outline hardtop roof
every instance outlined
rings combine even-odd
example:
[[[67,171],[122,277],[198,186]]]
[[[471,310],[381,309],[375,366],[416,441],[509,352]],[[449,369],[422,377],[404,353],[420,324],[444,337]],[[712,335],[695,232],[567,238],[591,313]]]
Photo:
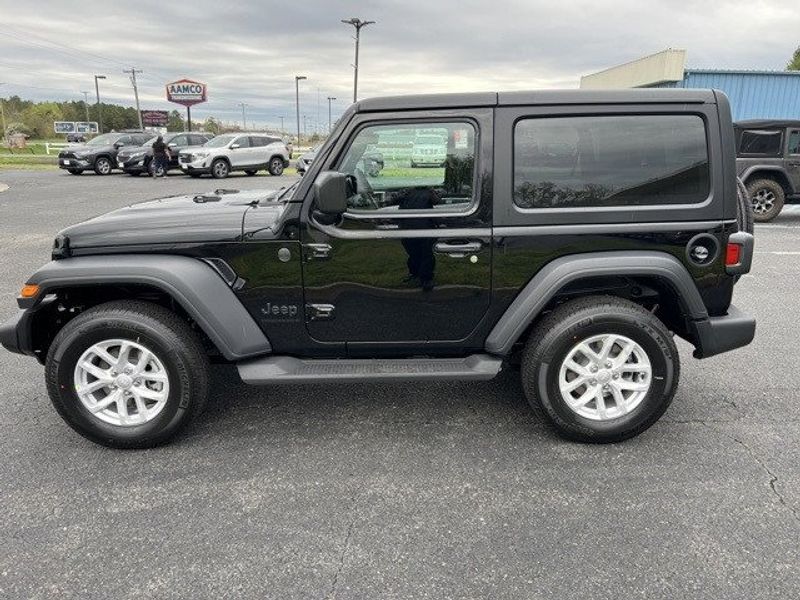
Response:
[[[369,98],[358,102],[356,106],[357,112],[370,112],[400,110],[413,110],[526,105],[558,105],[613,104],[686,103],[692,104],[705,103],[716,103],[715,91],[706,89],[660,88],[643,89],[601,90],[555,90],[432,94],[422,94]]]

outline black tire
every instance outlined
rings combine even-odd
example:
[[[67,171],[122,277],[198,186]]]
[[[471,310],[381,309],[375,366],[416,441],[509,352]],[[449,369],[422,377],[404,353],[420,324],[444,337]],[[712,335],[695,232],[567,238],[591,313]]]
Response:
[[[247,176],[254,176],[257,174],[257,170],[251,169],[249,169],[244,171]]]
[[[672,336],[662,322],[642,307],[624,299],[608,296],[591,296],[567,302],[556,309],[539,323],[531,333],[522,357],[522,381],[526,396],[534,408],[541,408],[555,428],[565,437],[578,441],[596,443],[617,442],[636,436],[654,424],[667,409],[673,398],[678,383],[680,370],[679,355]],[[593,420],[577,413],[567,403],[562,396],[558,382],[562,363],[579,342],[600,334],[615,334],[624,336],[637,343],[646,354],[652,368],[649,389],[641,401],[626,414],[606,420]],[[577,392],[588,391],[588,385]]]
[[[212,177],[218,179],[227,178],[230,173],[230,166],[226,160],[222,159],[217,159],[212,162],[211,169],[211,173]]]
[[[111,160],[107,157],[102,156],[97,158],[94,165],[94,170],[97,175],[105,176],[111,174],[113,167]]]
[[[202,175],[199,173],[189,173],[189,176],[192,178],[198,178]]]
[[[141,171],[128,171],[127,174],[133,177],[137,177],[141,175]]]
[[[67,169],[68,173],[69,173],[72,175],[80,175],[84,172],[83,171],[82,169]]]
[[[268,172],[273,176],[279,176],[283,174],[284,168],[284,162],[282,157],[276,156],[271,158],[268,167]]]
[[[776,218],[783,208],[785,200],[785,193],[783,187],[775,179],[763,178],[751,181],[747,185],[748,197],[751,203],[755,223],[756,222],[768,222]]]
[[[754,233],[754,223],[753,206],[747,191],[746,187],[741,179],[737,177],[737,198],[738,202],[737,209],[737,220],[739,231],[743,231],[752,234]]]
[[[67,323],[57,335],[49,349],[45,369],[47,388],[53,405],[67,424],[80,434],[95,443],[114,448],[148,448],[164,443],[202,411],[208,394],[208,358],[198,337],[185,321],[161,306],[141,301],[115,301],[93,307]],[[169,378],[169,393],[161,411],[150,420],[141,424],[124,426],[108,423],[93,415],[76,395],[74,373],[78,360],[93,344],[110,339],[131,340],[144,346],[161,361]]]

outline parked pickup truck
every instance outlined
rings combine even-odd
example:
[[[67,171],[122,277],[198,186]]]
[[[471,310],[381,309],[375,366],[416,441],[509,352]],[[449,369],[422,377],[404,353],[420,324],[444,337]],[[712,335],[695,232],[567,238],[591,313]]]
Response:
[[[136,204],[65,229],[56,236],[51,261],[29,277],[18,296],[19,313],[0,329],[0,341],[8,349],[40,360],[52,404],[70,426],[93,442],[115,447],[149,447],[168,440],[203,408],[209,392],[209,360],[232,363],[245,383],[259,385],[493,379],[502,369],[519,369],[525,395],[565,437],[588,442],[617,442],[646,430],[666,411],[678,386],[680,357],[673,337],[686,339],[700,360],[747,345],[754,338],[755,320],[731,304],[737,279],[750,269],[753,250],[752,222],[745,196],[737,194],[734,130],[727,98],[712,90],[565,91],[424,95],[364,100],[350,106],[301,179],[277,192],[223,190]],[[378,139],[408,139],[434,128],[447,140],[443,164],[412,169],[389,162],[377,178],[364,171],[364,159]]]

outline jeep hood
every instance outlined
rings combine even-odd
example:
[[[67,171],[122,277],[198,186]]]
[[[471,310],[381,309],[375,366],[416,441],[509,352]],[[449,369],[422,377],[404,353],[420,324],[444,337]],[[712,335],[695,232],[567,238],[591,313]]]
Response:
[[[60,232],[58,238],[68,244],[69,252],[85,248],[111,247],[164,244],[231,242],[243,240],[247,232],[245,222],[253,222],[253,228],[257,227],[262,239],[278,222],[286,207],[284,202],[274,200],[280,190],[239,191],[235,190],[218,190],[207,193],[163,198],[130,205],[67,228]],[[244,219],[247,212],[258,213],[257,218]]]

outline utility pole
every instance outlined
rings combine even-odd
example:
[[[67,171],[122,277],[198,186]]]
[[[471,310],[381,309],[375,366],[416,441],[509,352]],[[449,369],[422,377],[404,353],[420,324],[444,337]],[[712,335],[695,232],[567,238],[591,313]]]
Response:
[[[84,101],[85,111],[86,121],[89,122],[90,120],[89,110],[88,105],[88,94],[91,92],[85,91],[81,91],[81,92],[84,96]]]
[[[354,80],[353,103],[357,101],[358,76],[359,60],[360,30],[365,26],[376,23],[375,21],[362,20],[354,17],[348,20],[342,19],[340,22],[354,26],[356,31],[355,44],[355,53],[354,74]]]
[[[332,101],[338,99],[335,97],[329,97],[331,96],[327,97],[328,102],[329,124],[329,135],[332,130],[331,106]]]
[[[0,130],[0,141],[5,140],[6,134],[6,127],[4,111],[4,98],[0,96],[0,126],[2,126],[2,130]],[[0,82],[0,85],[5,85],[5,82]]]
[[[296,106],[297,128],[297,136],[298,148],[300,145],[300,137],[301,133],[300,126],[300,116],[299,93],[299,81],[308,79],[306,76],[301,76],[295,75],[296,91]]]
[[[94,75],[95,84],[96,90],[97,106],[98,110],[98,118],[99,124],[98,129],[98,133],[103,134],[103,124],[102,107],[100,101],[99,87],[98,80],[101,79],[106,79],[106,75]]]
[[[139,101],[138,90],[136,76],[137,73],[142,73],[142,70],[137,70],[134,66],[129,70],[123,70],[124,73],[130,74],[131,81],[133,88],[135,96],[136,107],[139,125],[139,129],[143,129],[143,125]]]
[[[284,116],[280,116],[281,126],[281,133],[283,134],[285,133],[284,120]]]
[[[238,104],[240,105],[242,109],[243,126],[243,130],[247,131],[246,112],[246,107],[249,105],[243,102],[242,102]]]
[[[303,134],[307,137],[308,137],[307,130],[307,115],[304,114],[303,117]]]

